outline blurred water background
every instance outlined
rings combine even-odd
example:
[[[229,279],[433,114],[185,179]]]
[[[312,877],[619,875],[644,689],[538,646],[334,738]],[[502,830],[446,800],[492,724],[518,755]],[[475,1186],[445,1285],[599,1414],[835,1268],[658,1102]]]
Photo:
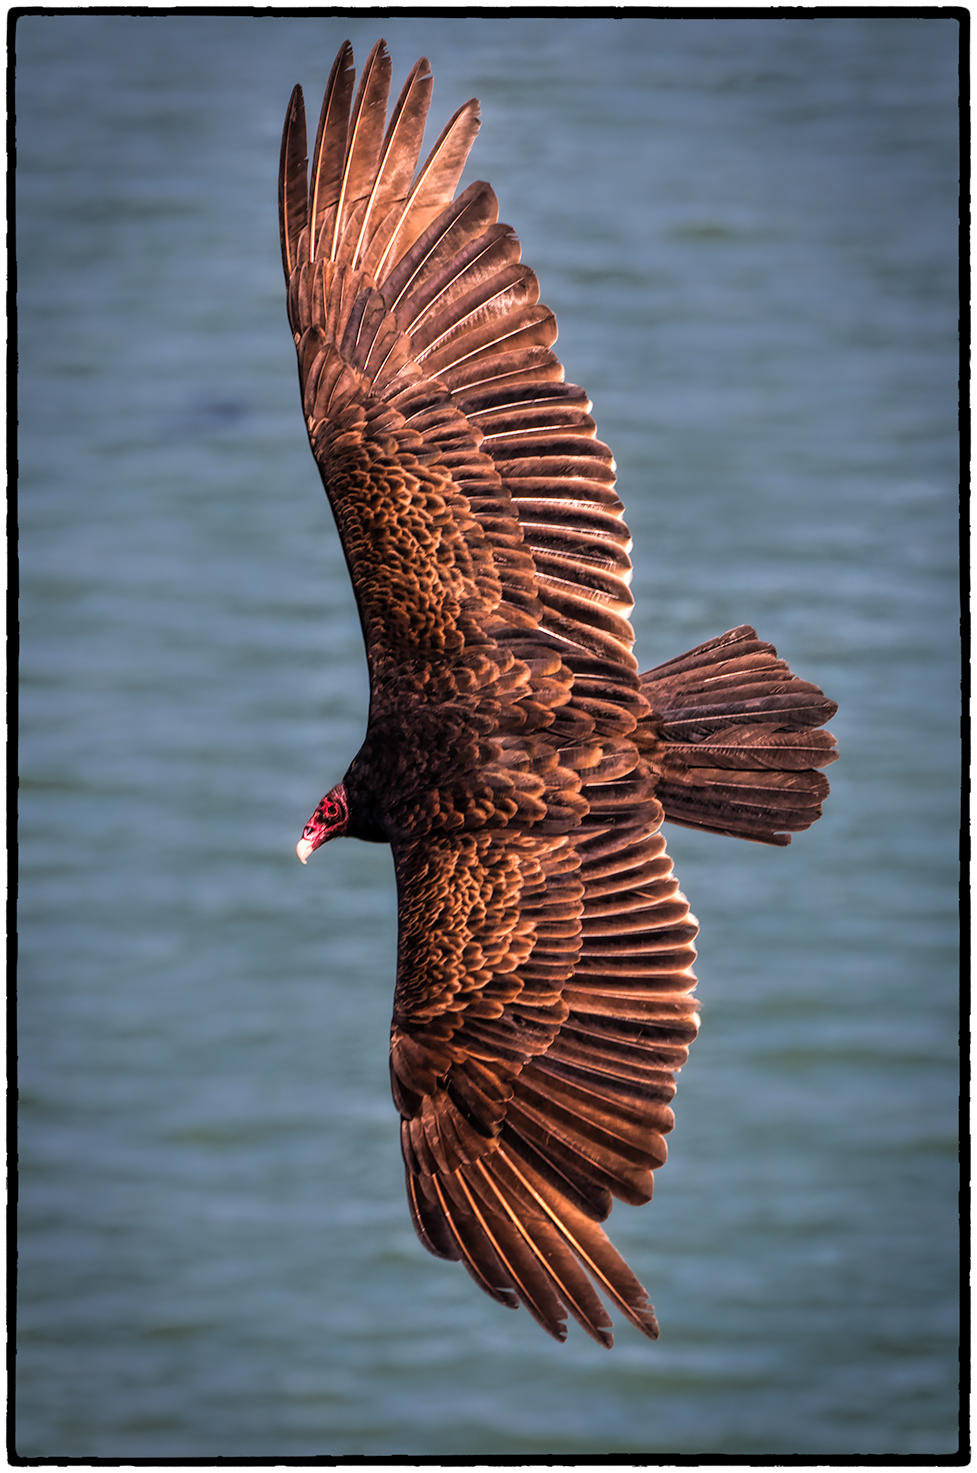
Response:
[[[16,33],[20,517],[23,594],[18,1445],[21,1456],[140,1457],[719,1455],[936,1455],[956,1448],[958,671],[956,385],[956,20],[947,18],[666,19],[47,15],[21,17]],[[490,178],[561,325],[560,354],[615,451],[635,542],[638,650],[643,669],[743,621],[840,702],[838,762],[824,820],[784,852],[675,830],[669,845],[701,926],[703,1031],[681,1080],[671,1158],[650,1208],[616,1207],[611,1234],[649,1288],[664,1328],[655,1346],[623,1324],[609,1355],[572,1327],[564,1347],[480,1294],[461,1269],[426,1256],[409,1224],[385,1059],[397,932],[391,857],[382,847],[337,843],[300,868],[293,846],[307,815],[359,745],[368,699],[361,636],[338,542],[304,435],[283,300],[275,194],[281,119],[294,81],[304,82],[313,117],[336,49],[349,34],[360,64],[379,33],[392,46],[396,86],[420,53],[436,72],[432,139],[454,107],[478,94],[485,122],[466,178]]]

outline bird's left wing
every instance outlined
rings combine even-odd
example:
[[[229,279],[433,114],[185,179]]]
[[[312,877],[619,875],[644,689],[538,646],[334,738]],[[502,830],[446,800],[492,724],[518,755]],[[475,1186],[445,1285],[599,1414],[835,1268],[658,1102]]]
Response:
[[[399,965],[391,1049],[392,1086],[400,1109],[409,1201],[418,1235],[435,1255],[462,1261],[485,1292],[507,1305],[521,1301],[550,1333],[563,1340],[568,1310],[600,1344],[611,1345],[610,1321],[594,1287],[648,1336],[658,1335],[648,1295],[601,1228],[614,1196],[644,1203],[652,1194],[652,1171],[666,1159],[663,1136],[672,1126],[673,1073],[684,1061],[697,1023],[691,998],[694,921],[672,875],[660,834],[641,834],[641,808],[624,827],[593,821],[588,837],[468,833],[408,847],[396,854],[400,907]]]

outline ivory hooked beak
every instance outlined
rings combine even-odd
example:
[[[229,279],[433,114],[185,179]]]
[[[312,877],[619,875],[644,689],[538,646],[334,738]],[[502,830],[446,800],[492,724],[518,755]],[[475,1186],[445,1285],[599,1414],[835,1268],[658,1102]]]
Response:
[[[296,847],[296,852],[297,856],[302,863],[306,864],[309,856],[314,850],[313,844],[308,840],[303,837],[298,843]]]

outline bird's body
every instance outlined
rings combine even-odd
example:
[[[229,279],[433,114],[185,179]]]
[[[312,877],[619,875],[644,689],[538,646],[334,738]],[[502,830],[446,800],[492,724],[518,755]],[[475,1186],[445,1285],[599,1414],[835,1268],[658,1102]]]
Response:
[[[320,803],[299,844],[300,858],[339,834],[392,844],[401,918],[390,1059],[413,1219],[425,1247],[464,1263],[483,1289],[504,1304],[524,1303],[549,1332],[563,1339],[567,1310],[603,1345],[612,1340],[595,1284],[647,1335],[658,1333],[647,1295],[600,1228],[614,1197],[647,1202],[672,1121],[673,1078],[695,1033],[693,921],[659,833],[662,820],[781,845],[816,818],[828,785],[817,769],[835,756],[831,737],[819,727],[836,708],[743,626],[643,676],[631,652],[629,547],[610,452],[597,438],[584,391],[566,382],[551,348],[557,328],[485,183],[453,195],[477,128],[477,103],[459,109],[420,170],[416,169],[431,85],[426,59],[413,68],[384,134],[391,63],[381,42],[369,57],[354,101],[351,48],[340,50],[327,87],[309,181],[301,90],[293,92],[282,145],[282,247],[307,429],[345,550],[366,640],[372,694],[366,740],[343,779]]]

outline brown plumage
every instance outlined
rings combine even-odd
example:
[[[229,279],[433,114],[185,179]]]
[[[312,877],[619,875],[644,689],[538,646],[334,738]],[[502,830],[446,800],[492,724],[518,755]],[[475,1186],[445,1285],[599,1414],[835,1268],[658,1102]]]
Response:
[[[662,820],[779,845],[818,818],[834,741],[820,726],[837,709],[744,625],[642,676],[632,653],[629,544],[609,449],[597,439],[585,393],[567,382],[552,350],[557,328],[486,183],[454,194],[479,122],[474,100],[458,110],[418,169],[432,79],[426,59],[415,65],[385,129],[391,62],[381,41],[367,59],[356,95],[348,42],[332,67],[308,177],[302,90],[294,90],[283,135],[280,197],[283,256],[308,434],[339,527],[361,615],[372,685],[368,735],[344,778],[321,802],[299,845],[300,858],[340,833],[392,844],[401,924],[390,1059],[414,1227],[431,1253],[463,1262],[482,1289],[505,1305],[523,1304],[559,1340],[569,1311],[600,1344],[612,1344],[602,1294],[648,1336],[658,1335],[648,1296],[600,1228],[615,1198],[647,1202],[673,1120],[669,1102],[698,1024],[692,994],[695,925],[664,848]]]

